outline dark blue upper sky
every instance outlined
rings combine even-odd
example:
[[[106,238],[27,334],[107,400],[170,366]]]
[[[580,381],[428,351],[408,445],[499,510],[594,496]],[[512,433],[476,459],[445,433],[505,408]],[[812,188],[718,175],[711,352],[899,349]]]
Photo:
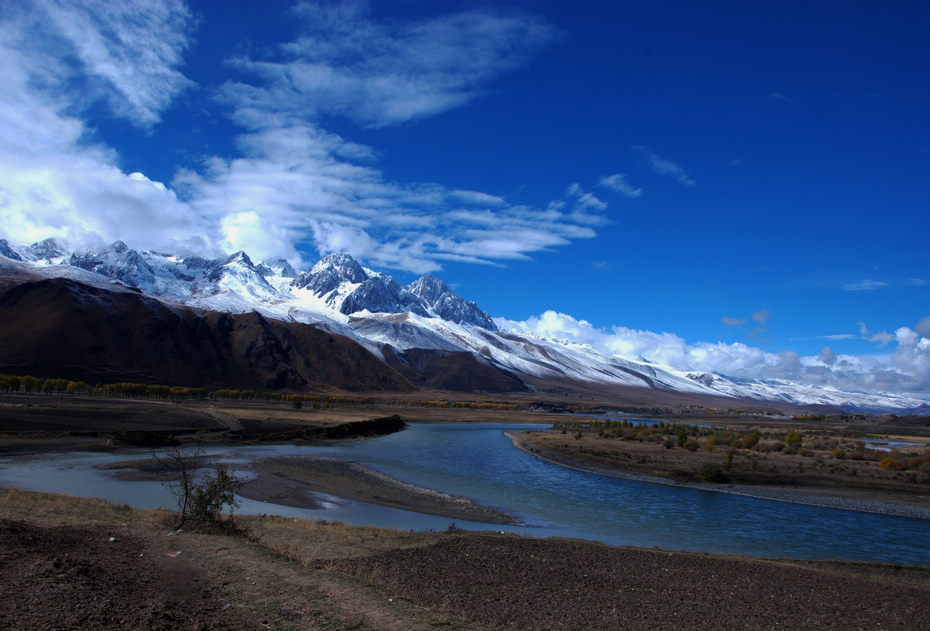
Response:
[[[800,356],[805,365],[836,371],[831,353],[844,357],[849,371],[910,370],[912,391],[930,387],[930,274],[925,243],[930,225],[930,5],[924,2],[371,2],[171,2],[132,11],[104,10],[94,2],[55,2],[2,9],[3,60],[11,95],[1,105],[6,129],[3,231],[13,241],[52,236],[90,242],[121,238],[134,247],[215,251],[245,248],[255,258],[278,255],[311,263],[324,253],[343,250],[405,282],[426,271],[440,276],[490,313],[537,330],[664,362],[685,356],[697,367],[702,345],[752,359],[772,377]],[[558,322],[538,317],[549,309],[559,313]]]

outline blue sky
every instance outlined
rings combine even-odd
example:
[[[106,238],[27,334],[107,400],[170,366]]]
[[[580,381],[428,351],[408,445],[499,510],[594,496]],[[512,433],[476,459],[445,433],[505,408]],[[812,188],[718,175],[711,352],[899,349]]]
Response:
[[[829,385],[930,393],[930,267],[926,244],[930,219],[930,45],[930,8],[922,2],[504,2],[265,3],[25,0],[0,6],[0,66],[7,89],[0,99],[0,235],[21,244],[52,236],[87,246],[122,239],[133,247],[206,254],[244,249],[254,257],[281,256],[310,263],[330,251],[346,251],[405,282],[429,271],[515,328],[591,343],[604,350],[690,369],[711,369],[739,376],[783,377]]]

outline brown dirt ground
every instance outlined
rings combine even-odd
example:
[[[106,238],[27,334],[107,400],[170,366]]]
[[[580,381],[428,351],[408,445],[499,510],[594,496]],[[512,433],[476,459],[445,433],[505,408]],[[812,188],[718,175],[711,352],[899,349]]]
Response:
[[[249,538],[173,532],[166,524],[164,511],[138,511],[94,500],[0,489],[0,629],[349,629],[398,630],[457,629],[478,631],[496,629],[782,629],[929,628],[930,569],[830,562],[779,561],[606,546],[589,542],[525,539],[512,535],[453,533],[412,533],[272,517],[237,518],[249,530]]]
[[[604,546],[595,543],[474,535],[450,538],[424,548],[389,551],[370,557],[339,562],[337,568],[383,586],[388,592],[474,621],[493,629],[837,629],[874,628],[926,629],[930,623],[930,573],[926,570],[895,569],[826,563],[788,563]]]

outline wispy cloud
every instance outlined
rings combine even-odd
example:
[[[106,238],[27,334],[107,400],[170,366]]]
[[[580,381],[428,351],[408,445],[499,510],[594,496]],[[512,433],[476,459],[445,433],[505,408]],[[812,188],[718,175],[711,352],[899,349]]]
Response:
[[[483,92],[498,77],[527,63],[536,51],[560,38],[558,30],[542,19],[522,12],[466,11],[413,22],[378,22],[362,4],[301,4],[295,12],[299,37],[258,55],[235,58],[227,67],[235,76],[220,86],[218,100],[241,130],[234,155],[209,157],[198,167],[179,171],[168,185],[119,170],[120,157],[110,148],[91,142],[88,102],[105,102],[113,116],[123,117],[144,130],[156,126],[163,112],[192,83],[179,72],[190,41],[193,19],[181,2],[69,2],[37,1],[5,9],[0,19],[0,54],[6,87],[0,94],[0,187],[0,234],[19,244],[53,236],[85,246],[120,239],[139,247],[205,254],[244,249],[257,258],[283,256],[297,262],[311,247],[321,254],[344,250],[375,265],[418,272],[439,270],[445,260],[494,265],[596,236],[595,227],[605,223],[606,202],[579,189],[540,208],[514,204],[490,192],[446,188],[437,183],[388,181],[377,167],[378,151],[326,130],[327,116],[343,116],[364,126],[383,126],[414,120],[462,105]]]
[[[646,160],[649,167],[657,174],[670,177],[683,186],[692,187],[696,186],[696,181],[686,172],[684,168],[672,161],[664,158],[652,151],[647,147],[639,145],[632,148],[641,154]]]
[[[747,319],[743,318],[734,318],[725,316],[721,318],[721,322],[725,325],[730,326],[742,326],[748,323]]]
[[[642,196],[644,192],[642,188],[636,187],[631,184],[624,173],[618,173],[613,175],[603,177],[598,181],[599,185],[621,194],[628,198],[638,198]]]
[[[224,87],[225,97],[235,104],[239,117],[254,126],[268,120],[302,118],[323,114],[347,117],[364,126],[381,127],[430,116],[461,106],[482,93],[496,77],[526,65],[537,51],[563,37],[559,30],[546,20],[527,13],[477,10],[446,14],[418,21],[379,22],[370,13],[366,4],[303,2],[293,11],[301,35],[263,58],[244,56],[231,61],[234,66],[254,79],[248,82],[228,82]]]
[[[821,339],[835,341],[854,339],[859,336],[852,333],[846,333],[844,334],[833,334],[818,336],[817,339]]]
[[[114,3],[107,0],[25,0],[9,5],[7,28],[14,26],[16,35],[6,40],[14,48],[44,65],[41,69],[33,68],[31,79],[53,98],[66,91],[71,108],[91,106],[95,101],[105,101],[113,113],[145,128],[158,123],[161,115],[179,93],[193,85],[178,69],[189,46],[193,19],[182,0],[138,0]]]
[[[908,280],[908,284],[916,287],[925,286],[929,283],[926,279],[920,278],[912,278]]]
[[[777,91],[769,94],[768,100],[789,103],[793,103],[794,101],[785,96],[783,93]]]
[[[850,292],[869,292],[888,287],[890,286],[888,282],[865,279],[857,282],[843,284],[841,287],[842,290]]]

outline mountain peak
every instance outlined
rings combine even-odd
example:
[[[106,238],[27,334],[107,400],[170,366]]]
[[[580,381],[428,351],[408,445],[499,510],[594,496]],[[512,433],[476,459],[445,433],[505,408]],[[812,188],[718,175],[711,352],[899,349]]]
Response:
[[[241,250],[231,255],[226,259],[225,264],[235,263],[238,262],[249,267],[255,267],[250,257],[243,251]]]
[[[35,243],[23,249],[22,253],[25,260],[49,264],[58,264],[67,254],[63,246],[59,241],[54,238],[49,238]]]
[[[309,289],[319,296],[326,295],[345,282],[357,284],[361,283],[368,279],[368,276],[358,262],[352,257],[345,253],[333,253],[324,257],[319,261],[307,272],[300,275],[294,282],[297,287]]]
[[[1,256],[17,261],[23,261],[22,257],[14,250],[9,246],[8,242],[4,239],[0,239],[0,256]]]
[[[482,310],[473,302],[464,300],[452,291],[446,283],[441,280],[430,275],[425,275],[409,285],[407,290],[424,302],[428,310],[439,318],[461,324],[469,324],[493,331],[498,329],[488,314]]]
[[[292,266],[286,259],[280,258],[273,258],[269,259],[264,259],[257,268],[263,276],[277,275],[286,278],[296,279],[297,274]]]

